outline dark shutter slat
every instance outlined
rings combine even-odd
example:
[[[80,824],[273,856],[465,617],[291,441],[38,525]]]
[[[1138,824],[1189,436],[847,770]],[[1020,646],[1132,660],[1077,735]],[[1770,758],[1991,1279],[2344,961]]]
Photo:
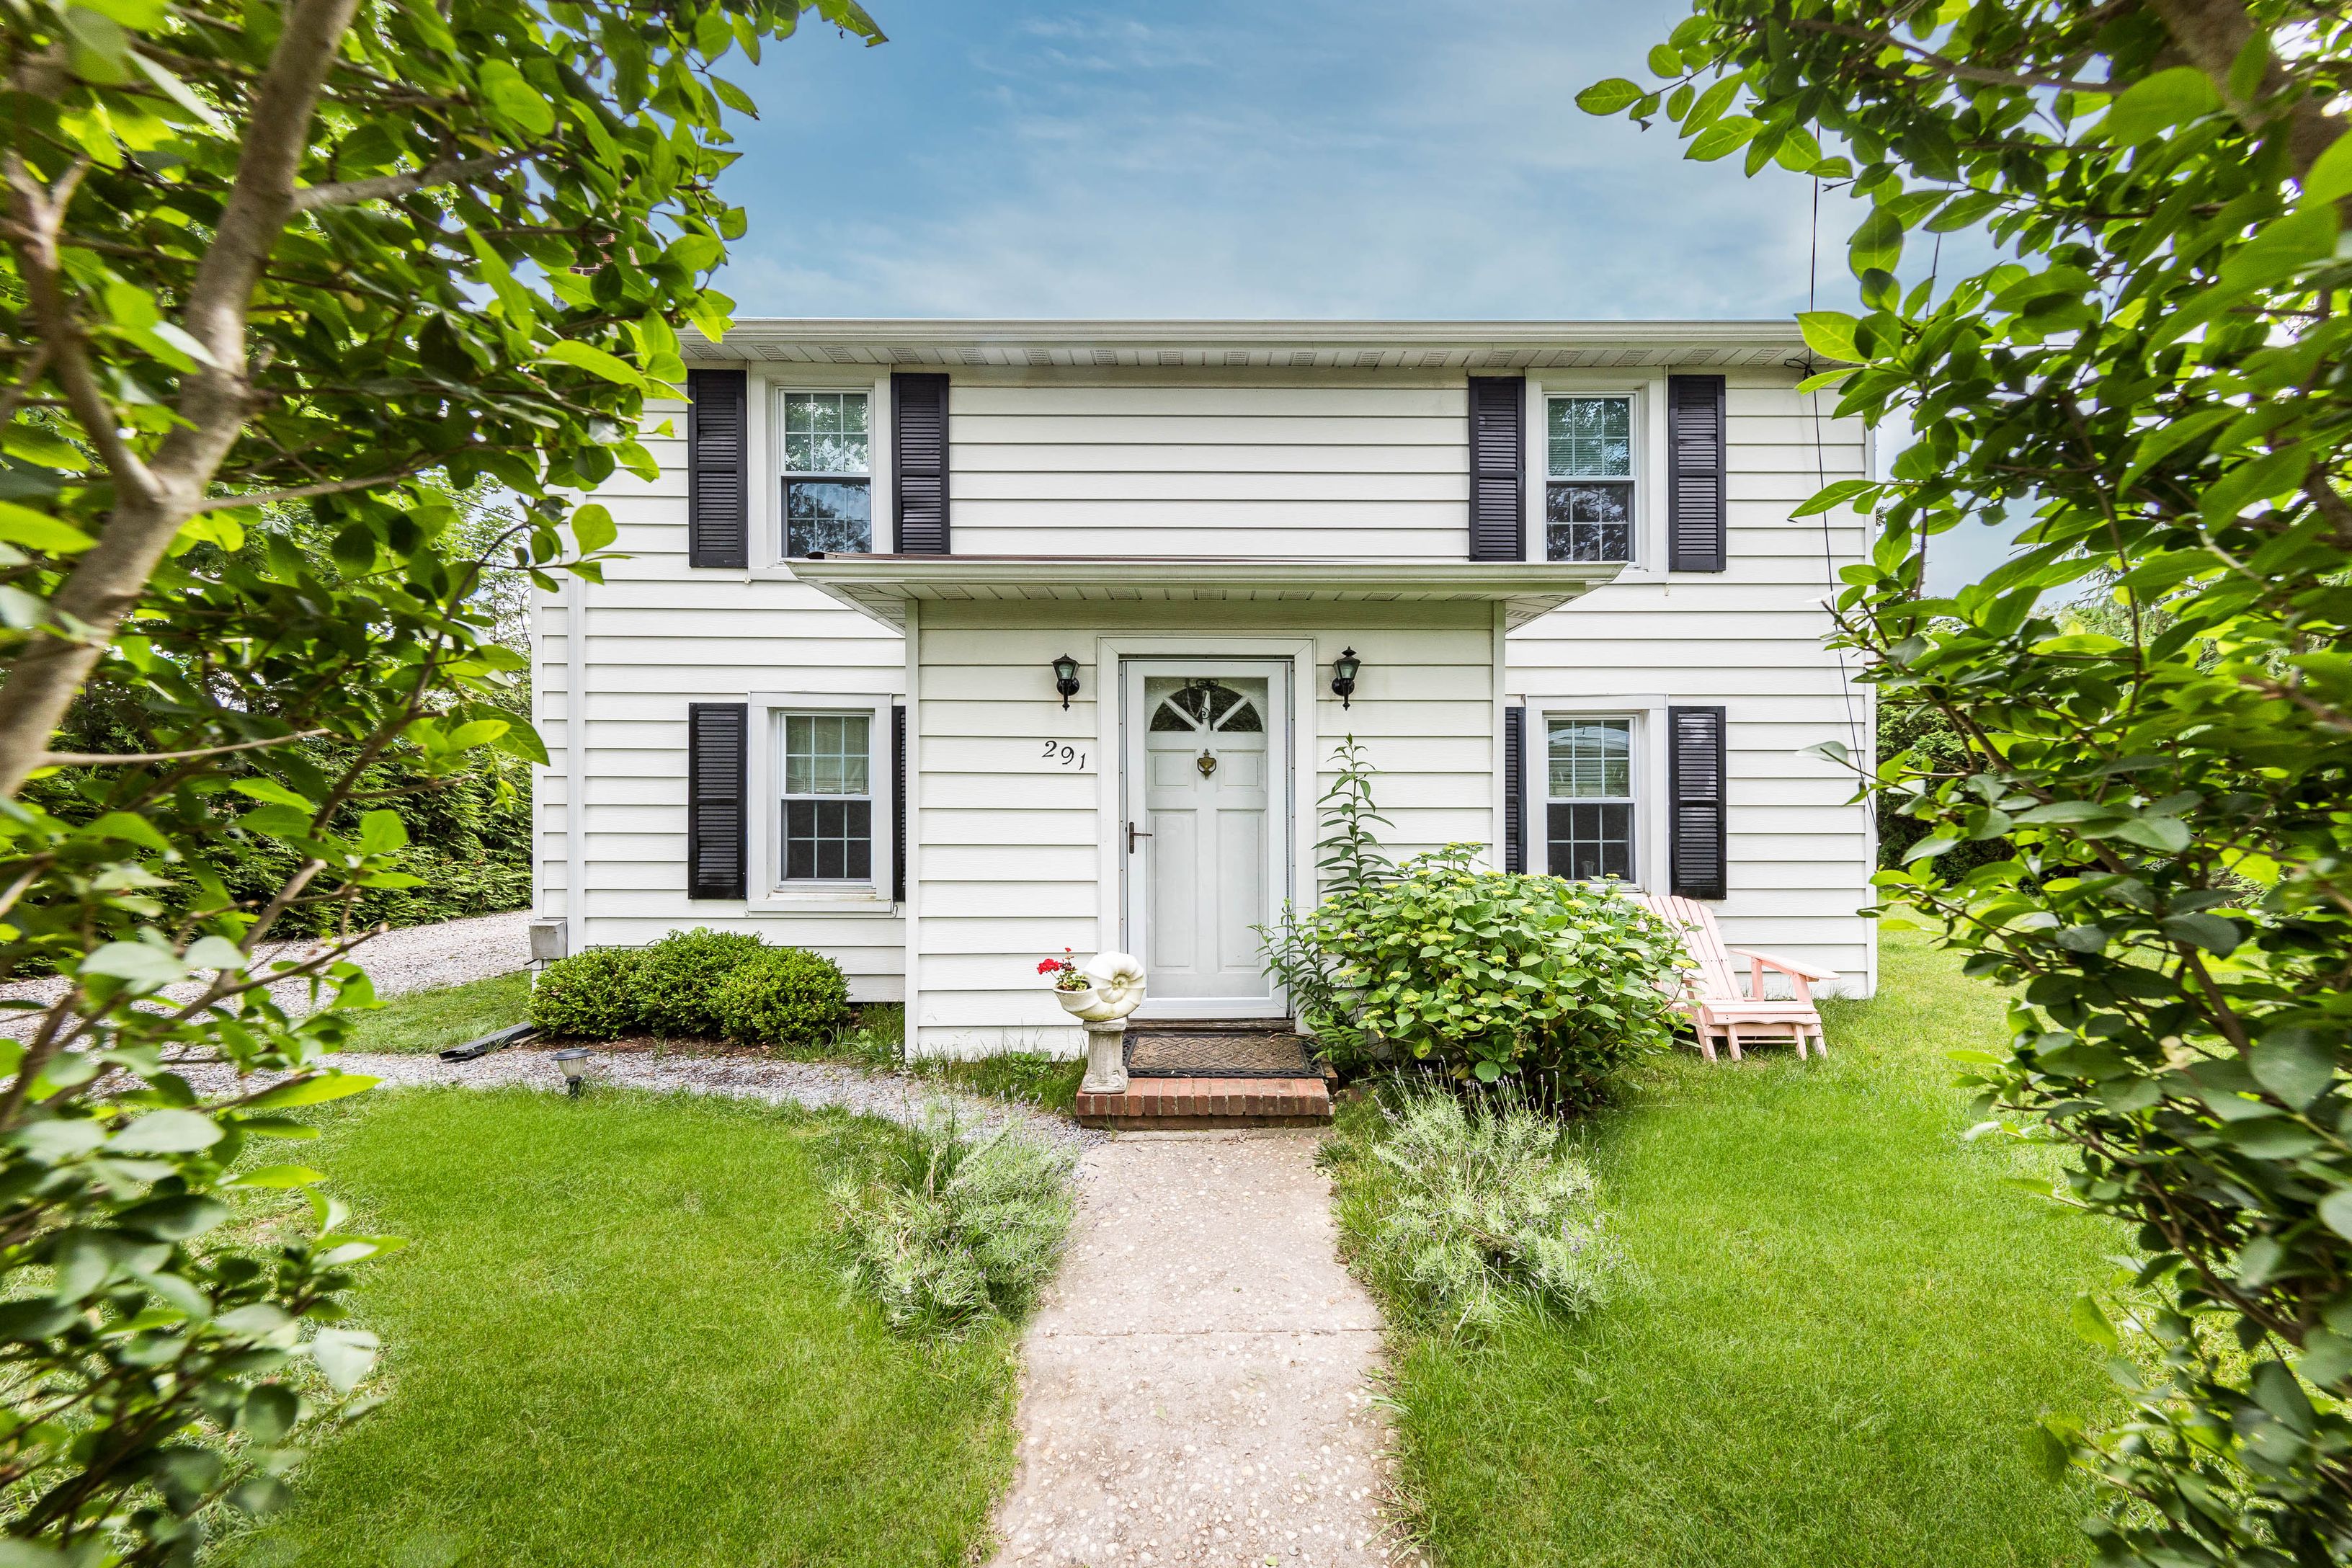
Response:
[[[1486,562],[1525,561],[1526,381],[1524,377],[1472,377],[1468,379],[1471,489],[1468,529],[1469,560]]]
[[[688,773],[688,896],[692,899],[740,899],[746,896],[746,794],[748,707],[740,703],[689,703]]]
[[[907,896],[908,878],[906,858],[907,833],[907,757],[906,733],[907,711],[904,706],[894,705],[891,710],[892,773],[892,900],[903,904]]]
[[[1727,833],[1726,784],[1726,709],[1715,707],[1675,707],[1668,710],[1671,835],[1671,891],[1678,896],[1719,900],[1727,895]]]
[[[747,453],[747,374],[740,369],[697,369],[688,371],[688,460],[689,566],[745,568],[749,563]]]
[[[1514,874],[1526,871],[1526,827],[1525,768],[1526,714],[1524,706],[1508,706],[1504,714],[1504,765],[1506,805],[1504,870]]]
[[[900,553],[950,553],[948,403],[950,377],[943,374],[898,373],[892,375],[893,411],[892,430],[895,550]]]
[[[1668,506],[1669,568],[1675,571],[1724,572],[1727,565],[1726,489],[1727,474],[1725,376],[1718,375],[1675,375],[1668,381]]]

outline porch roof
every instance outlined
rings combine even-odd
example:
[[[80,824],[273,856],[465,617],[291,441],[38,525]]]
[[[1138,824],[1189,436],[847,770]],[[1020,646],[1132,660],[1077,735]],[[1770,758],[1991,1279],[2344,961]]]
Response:
[[[1364,560],[845,554],[788,562],[794,577],[893,627],[904,629],[908,601],[1118,603],[1501,602],[1508,626],[1516,627],[1615,578],[1623,568],[1620,563],[1479,563],[1418,560]]]

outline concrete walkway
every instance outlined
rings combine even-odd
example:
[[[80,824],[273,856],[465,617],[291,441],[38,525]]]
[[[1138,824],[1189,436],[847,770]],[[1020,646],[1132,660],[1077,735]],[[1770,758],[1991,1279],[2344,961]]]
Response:
[[[1378,1310],[1337,1258],[1328,1182],[1313,1164],[1316,1131],[1129,1133],[1087,1154],[1068,1259],[1026,1335],[1019,1475],[999,1514],[998,1568],[1165,1568],[1198,1564],[1234,1568],[1367,1568],[1390,1562],[1380,1512],[1387,1492],[1386,1424],[1369,1396],[1381,1346]]]

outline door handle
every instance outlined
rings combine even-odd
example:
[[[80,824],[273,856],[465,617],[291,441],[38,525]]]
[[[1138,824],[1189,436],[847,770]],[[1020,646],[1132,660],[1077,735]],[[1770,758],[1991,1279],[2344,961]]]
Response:
[[[1139,837],[1153,837],[1150,832],[1139,830],[1133,822],[1129,821],[1127,826],[1128,829],[1128,852],[1131,855],[1136,851],[1136,840]]]

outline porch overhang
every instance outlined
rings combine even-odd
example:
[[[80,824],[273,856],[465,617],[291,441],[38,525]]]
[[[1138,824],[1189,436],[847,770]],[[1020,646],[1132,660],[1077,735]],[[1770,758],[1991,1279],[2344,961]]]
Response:
[[[1623,568],[1619,563],[1498,563],[1283,559],[889,555],[861,555],[798,558],[786,563],[795,578],[893,628],[905,629],[908,602],[1120,604],[1249,603],[1270,605],[1307,603],[1501,603],[1507,626],[1515,628],[1615,578]]]

